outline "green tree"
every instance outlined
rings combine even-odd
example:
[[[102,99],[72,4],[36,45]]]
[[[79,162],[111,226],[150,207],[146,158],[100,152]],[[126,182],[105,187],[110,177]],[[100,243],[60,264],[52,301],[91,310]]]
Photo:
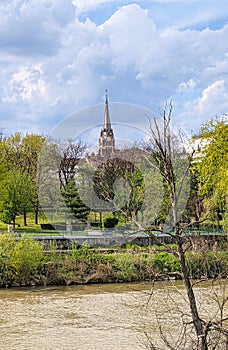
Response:
[[[109,159],[105,162],[101,163],[98,168],[93,177],[94,189],[98,197],[103,200],[109,202],[115,203],[115,211],[122,213],[127,217],[131,217],[137,214],[141,207],[143,203],[144,195],[144,183],[143,176],[139,168],[129,161],[119,158],[112,158],[114,159]]]
[[[6,163],[3,155],[2,148],[2,142],[0,142],[0,213],[3,208],[3,204],[5,200],[7,195],[6,184],[7,172]]]
[[[4,139],[2,143],[2,155],[4,158],[6,162],[8,171],[21,168],[22,164],[22,151],[21,146],[22,138],[22,134],[17,132],[9,137]]]
[[[37,165],[38,157],[45,138],[46,137],[38,135],[32,134],[27,134],[23,137],[22,133],[16,133],[9,137],[4,139],[2,143],[2,155],[5,160],[7,169],[8,172],[15,171],[19,171],[23,174],[29,178],[30,185],[31,191],[29,191],[30,197],[30,212],[33,208],[35,215],[35,222],[37,225],[38,221],[39,203],[36,185]],[[24,219],[26,223],[26,210],[24,213]]]
[[[22,174],[20,170],[13,171],[9,171],[6,183],[7,196],[3,202],[2,218],[3,222],[8,223],[13,223],[13,227],[15,228],[16,222],[16,217],[20,214],[24,214],[24,224],[27,225],[26,220],[26,213],[31,210],[31,204],[30,200],[31,196],[30,191],[31,193],[31,183],[29,178],[26,174]]]
[[[20,214],[23,214],[24,226],[27,226],[27,213],[32,211],[32,203],[33,203],[32,199],[34,194],[34,187],[31,180],[30,176],[25,173],[22,173],[20,177],[20,187],[19,191],[20,201]]]
[[[70,208],[75,217],[83,222],[86,222],[89,214],[90,213],[90,209],[83,203],[79,195],[77,187],[73,178],[72,180],[71,178],[61,191],[62,195],[67,207]]]
[[[193,162],[192,163],[190,167],[191,180],[190,185],[190,192],[186,208],[183,214],[183,218],[186,222],[191,223],[189,222],[195,221],[194,226],[196,226],[199,230],[200,226],[200,223],[202,214],[205,212],[204,204],[203,202],[204,198],[203,196],[199,194],[199,183],[198,179],[199,175],[199,168],[197,163]]]
[[[58,175],[60,190],[62,196],[66,205],[71,211],[74,215],[75,218],[84,222],[87,220],[90,210],[83,202],[79,194],[78,187],[79,185],[76,180],[75,182],[78,171],[78,165],[81,158],[85,155],[85,151],[86,147],[81,141],[74,142],[73,140],[67,140],[66,142],[62,142],[56,145],[56,158],[58,165]]]
[[[38,160],[41,149],[44,144],[46,138],[44,136],[40,135],[31,134],[27,134],[22,140],[21,149],[22,147],[22,166],[26,174],[29,176],[31,189],[31,206],[34,212],[34,220],[35,224],[38,224],[38,217],[40,206],[38,195],[37,186],[37,168]]]
[[[200,131],[199,136],[202,140],[206,140],[206,145],[202,150],[201,159],[197,162],[196,166],[198,169],[198,194],[204,197],[204,203],[208,208],[210,215],[210,219],[216,221],[218,226],[222,222],[227,229],[228,225],[228,170],[227,166],[228,162],[228,127],[227,118],[215,118],[203,126]]]

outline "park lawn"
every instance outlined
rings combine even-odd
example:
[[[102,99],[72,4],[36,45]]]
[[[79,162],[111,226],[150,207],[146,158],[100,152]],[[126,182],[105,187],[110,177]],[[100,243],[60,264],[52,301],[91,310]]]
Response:
[[[15,231],[20,232],[43,232],[40,225],[42,223],[48,223],[48,221],[44,215],[43,214],[39,214],[39,221],[38,219],[39,224],[36,225],[34,222],[34,213],[28,213],[27,216],[27,226],[24,226],[23,217],[22,215],[16,217],[16,224]],[[0,230],[3,231],[7,231],[8,227],[9,224],[6,224],[1,221],[0,222]]]

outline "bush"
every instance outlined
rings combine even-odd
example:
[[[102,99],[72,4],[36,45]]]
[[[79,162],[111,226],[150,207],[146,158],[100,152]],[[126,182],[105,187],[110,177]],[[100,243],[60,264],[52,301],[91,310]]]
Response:
[[[62,253],[58,251],[56,246],[53,245],[48,255],[44,255],[42,244],[27,236],[23,236],[19,238],[13,234],[2,234],[0,237],[0,287],[11,286],[57,284],[93,283],[96,282],[120,282],[147,281],[165,277],[180,270],[178,261],[172,254],[165,252],[150,253],[141,251],[141,249],[133,249],[126,251],[119,250],[108,254],[101,253],[95,249],[91,249],[85,244],[79,248],[73,246],[72,250],[67,253]],[[190,272],[190,277],[195,279],[206,278],[228,277],[228,252],[224,251],[218,252],[191,252],[186,255],[188,267]]]
[[[135,264],[135,256],[130,253],[121,253],[119,254],[115,254],[114,257],[114,268],[116,271],[117,281],[123,281],[128,282],[137,280],[137,270]]]
[[[190,276],[197,279],[204,278],[213,278],[228,277],[228,252],[224,251],[219,252],[209,252],[187,253],[187,264],[190,272]]]
[[[16,244],[16,242],[15,237],[11,234],[2,234],[4,235],[0,235],[0,286],[8,286],[12,284],[15,276],[15,269],[12,263],[12,252]]]
[[[104,227],[107,228],[114,228],[115,226],[116,225],[117,225],[119,220],[117,218],[113,217],[109,217],[105,219],[104,223]]]
[[[44,257],[42,245],[31,238],[23,237],[19,239],[13,234],[4,234],[0,236],[0,286],[5,286],[30,285],[36,282],[33,280],[39,278],[38,275],[40,275],[43,264]]]
[[[32,238],[23,237],[18,240],[12,252],[12,264],[16,272],[16,283],[23,285],[29,285],[33,276],[39,273],[43,264],[44,257],[42,245],[38,242],[33,240]]]
[[[179,264],[177,259],[171,254],[166,252],[160,252],[153,255],[152,259],[154,267],[155,268],[157,272],[179,272],[180,270]]]

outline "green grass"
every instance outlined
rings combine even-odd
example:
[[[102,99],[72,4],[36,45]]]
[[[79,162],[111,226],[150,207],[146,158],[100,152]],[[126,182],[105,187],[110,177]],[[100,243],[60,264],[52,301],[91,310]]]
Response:
[[[34,222],[34,214],[32,213],[28,213],[27,218],[27,226],[24,226],[23,217],[24,216],[17,216],[16,220],[16,224],[15,231],[22,232],[43,232],[40,225],[42,223],[48,223],[48,221],[44,215],[43,214],[39,214],[39,221],[38,219],[39,224],[37,226]],[[2,230],[7,231],[8,227],[9,224],[6,224],[1,221],[0,222],[0,230]]]

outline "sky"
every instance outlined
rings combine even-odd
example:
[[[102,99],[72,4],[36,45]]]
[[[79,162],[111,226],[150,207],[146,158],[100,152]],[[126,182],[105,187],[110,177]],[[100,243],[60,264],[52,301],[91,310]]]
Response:
[[[83,118],[76,112],[98,105],[104,104],[106,88],[108,91],[110,103],[120,103],[139,106],[159,115],[167,102],[172,101],[173,107],[173,122],[189,134],[197,134],[201,125],[217,115],[221,116],[228,113],[228,0],[145,0],[139,1],[115,0],[6,0],[0,2],[0,129],[6,136],[18,131],[24,133],[51,133],[69,115],[76,115],[75,124],[83,124]],[[80,130],[87,129],[102,122],[103,118],[91,113]],[[126,111],[122,122],[136,125],[140,117]],[[111,114],[112,122],[116,121],[115,115]]]

